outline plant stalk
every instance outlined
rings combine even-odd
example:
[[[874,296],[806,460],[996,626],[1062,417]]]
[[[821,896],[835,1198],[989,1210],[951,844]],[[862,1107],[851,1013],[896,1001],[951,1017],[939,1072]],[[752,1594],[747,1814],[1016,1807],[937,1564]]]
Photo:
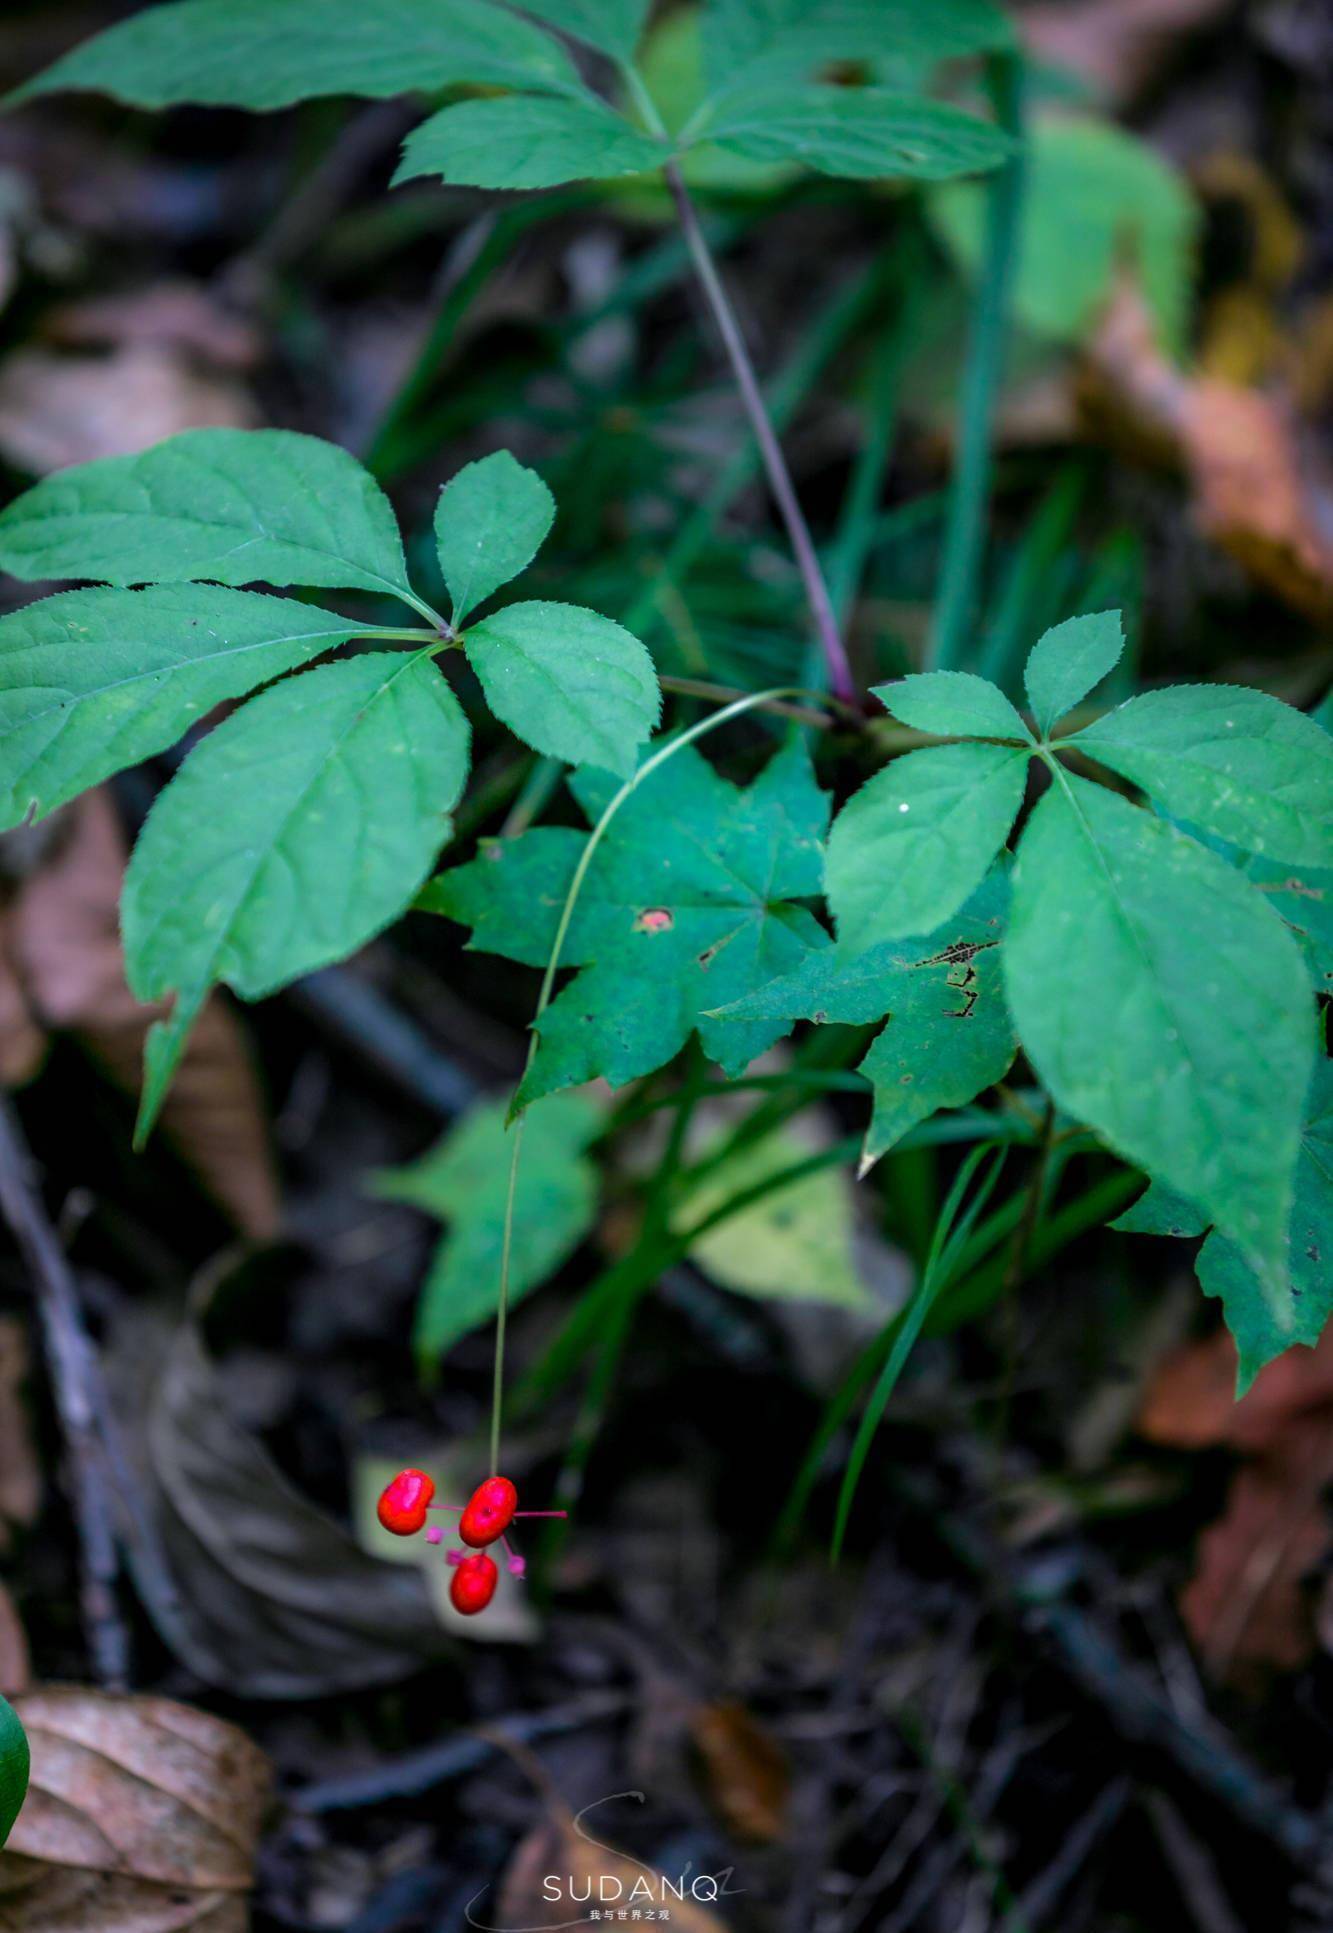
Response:
[[[772,494],[782,517],[806,593],[832,693],[848,703],[855,699],[855,685],[836,615],[815,547],[767,409],[738,321],[724,287],[677,163],[668,162],[665,173],[695,270],[727,352],[740,395],[758,445]]]

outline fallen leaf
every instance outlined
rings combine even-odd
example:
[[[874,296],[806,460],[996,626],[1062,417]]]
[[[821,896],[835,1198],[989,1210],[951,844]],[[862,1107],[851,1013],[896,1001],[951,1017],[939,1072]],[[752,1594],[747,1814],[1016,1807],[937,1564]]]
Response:
[[[1315,1624],[1304,1581],[1333,1545],[1333,1522],[1320,1497],[1333,1474],[1333,1330],[1314,1349],[1294,1348],[1265,1367],[1243,1399],[1234,1401],[1237,1357],[1230,1334],[1222,1332],[1172,1352],[1151,1382],[1137,1423],[1141,1433],[1158,1444],[1185,1449],[1230,1446],[1246,1457],[1233,1476],[1222,1516],[1201,1534],[1193,1573],[1180,1598],[1180,1611],[1199,1650],[1217,1674],[1245,1686],[1263,1671],[1296,1669],[1308,1660],[1315,1646]]]
[[[152,1503],[181,1602],[169,1615],[146,1593],[167,1644],[201,1677],[237,1696],[290,1699],[350,1690],[401,1678],[449,1649],[419,1573],[377,1561],[292,1486],[257,1439],[233,1418],[199,1329],[192,1320],[180,1326],[163,1349],[150,1312],[141,1306],[122,1315],[109,1368],[115,1400]]]
[[[1081,0],[1081,4],[1043,2],[1021,11],[1017,20],[1027,49],[1043,61],[1073,71],[1110,104],[1118,105],[1137,97],[1188,34],[1208,24],[1226,12],[1230,0]]]
[[[691,1871],[663,1875],[650,1866],[598,1841],[598,1807],[589,1807],[577,1816],[552,1799],[541,1822],[521,1840],[505,1873],[496,1910],[479,1916],[479,1923],[532,1930],[582,1925],[594,1910],[654,1912],[679,1933],[723,1933],[724,1922],[702,1902],[720,1900],[727,1882],[724,1876]]]
[[[1297,1670],[1315,1651],[1314,1609],[1303,1583],[1325,1555],[1333,1538],[1333,1521],[1321,1500],[1322,1489],[1333,1475],[1333,1417],[1289,1435],[1281,1453],[1246,1464],[1233,1478],[1224,1513],[1200,1538],[1195,1572],[1180,1598],[1180,1609],[1196,1645],[1216,1674],[1244,1685],[1256,1672]]]
[[[244,1933],[256,1840],[271,1781],[267,1760],[242,1732],[225,1721],[167,1699],[55,1687],[34,1690],[14,1702],[29,1738],[32,1764],[28,1797],[0,1859],[0,1928],[31,1933]]]
[[[790,1769],[785,1752],[744,1706],[732,1700],[698,1707],[692,1715],[690,1731],[702,1765],[707,1791],[717,1811],[737,1837],[761,1843],[773,1842],[783,1837],[790,1786]]]
[[[1169,361],[1159,347],[1148,313],[1134,287],[1122,281],[1089,347],[1079,400],[1092,431],[1148,460],[1169,462],[1185,471],[1200,528],[1258,582],[1298,610],[1324,624],[1333,619],[1333,543],[1325,535],[1315,500],[1315,482],[1295,432],[1293,417],[1280,398],[1215,378],[1192,376]]]
[[[120,347],[145,344],[185,353],[212,367],[244,372],[255,368],[263,354],[263,338],[252,322],[227,307],[210,287],[185,281],[169,281],[62,305],[42,318],[43,337],[67,347]]]
[[[117,905],[128,850],[109,793],[98,788],[30,831],[46,835],[28,849],[28,860],[9,869],[23,874],[8,904],[0,909],[0,1081],[21,1085],[38,1071],[49,1033],[72,1033],[124,1092],[138,1095],[145,1033],[166,1008],[137,1004],[126,985]],[[260,1091],[244,1034],[228,1007],[217,996],[204,1008],[164,1111],[163,1125],[173,1144],[244,1233],[257,1242],[273,1239],[280,1222],[279,1193]],[[0,840],[7,852],[14,834]]]
[[[0,1696],[12,1698],[27,1690],[31,1682],[31,1661],[26,1634],[16,1606],[7,1588],[0,1583]]]
[[[15,351],[0,366],[0,453],[17,468],[39,475],[104,456],[138,452],[179,431],[195,427],[252,427],[258,419],[251,399],[234,374],[194,366],[177,347],[151,342],[129,343],[105,355],[72,356],[34,347]]]

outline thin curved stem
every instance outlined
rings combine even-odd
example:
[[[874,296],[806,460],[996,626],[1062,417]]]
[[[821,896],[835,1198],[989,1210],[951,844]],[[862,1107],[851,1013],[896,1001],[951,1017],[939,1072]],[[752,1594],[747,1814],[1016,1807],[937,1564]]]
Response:
[[[524,1111],[521,1095],[539,1044],[538,1023],[548,1007],[575,907],[595,852],[615,816],[632,793],[651,775],[685,747],[731,719],[776,700],[811,696],[800,687],[782,687],[744,696],[687,729],[652,755],[609,801],[588,837],[566,894],[536,1003],[524,1069],[511,1106],[511,1117],[517,1114],[508,1182],[502,1241],[493,1377],[490,1440],[491,1474],[497,1471],[502,1420],[510,1271],[515,1206],[521,1157]]]
[[[671,160],[664,170],[696,272],[721,336],[760,452],[772,494],[782,517],[802,580],[827,669],[830,691],[846,702],[854,701],[856,690],[841,632],[820,562],[780,445],[772,425],[745,341],[678,165]]]

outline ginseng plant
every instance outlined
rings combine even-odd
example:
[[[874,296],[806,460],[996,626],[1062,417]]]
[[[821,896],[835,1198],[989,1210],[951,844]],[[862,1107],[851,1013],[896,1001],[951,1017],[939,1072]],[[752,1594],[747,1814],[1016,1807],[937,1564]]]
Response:
[[[732,1153],[837,1079],[848,1028],[874,1028],[854,1084],[871,1095],[859,1172],[910,1138],[970,1144],[910,1300],[857,1363],[806,1465],[861,1405],[861,1426],[843,1482],[838,1538],[867,1447],[911,1343],[952,1287],[1016,1235],[1029,1244],[1071,1159],[1106,1150],[1152,1181],[1127,1226],[1207,1234],[1197,1266],[1239,1341],[1242,1385],[1288,1344],[1314,1342],[1329,1312],[1333,1090],[1316,1012],[1331,972],[1327,933],[1307,916],[1333,880],[1333,742],[1323,724],[1256,690],[1200,685],[1148,690],[1108,709],[1095,702],[1124,645],[1116,612],[1076,615],[1034,641],[1019,695],[964,669],[986,509],[989,420],[1022,185],[1021,62],[1005,18],[984,0],[708,0],[698,97],[668,117],[639,60],[648,0],[533,0],[520,11],[472,0],[175,0],[112,27],[17,92],[94,89],[143,108],[186,102],[269,110],[321,95],[449,94],[407,138],[397,177],[506,191],[660,176],[747,415],[799,573],[818,654],[806,684],[740,694],[656,739],[661,695],[651,656],[630,629],[581,605],[504,598],[546,538],[555,507],[542,479],[503,451],[466,466],[441,490],[434,528],[445,607],[422,595],[385,494],[347,451],[287,430],[199,430],[47,478],[0,515],[0,565],[20,578],[84,581],[0,620],[0,810],[13,826],[168,748],[220,704],[236,706],[191,750],[148,814],[125,879],[122,918],[130,985],[141,999],[176,1001],[148,1045],[139,1137],[149,1132],[200,1006],[214,985],[252,1001],[353,952],[413,905],[467,925],[472,945],[542,970],[527,1064],[508,1116],[465,1123],[435,1162],[388,1185],[468,1222],[485,1263],[431,1284],[417,1341],[426,1366],[477,1322],[498,1315],[489,1477],[460,1511],[454,1604],[481,1609],[518,1499],[499,1472],[506,1310],[568,1254],[590,1212],[586,1149],[602,1128],[574,1090],[600,1077],[623,1090],[680,1061],[682,1077],[639,1098],[674,1110],[666,1157],[636,1247],[595,1281],[524,1388],[531,1403],[592,1354],[588,1399],[556,1503],[568,1504],[642,1294],[705,1234],[780,1187],[856,1152],[839,1143],[693,1209],[711,1163],[689,1161],[688,1124],[714,1067],[771,1095]],[[838,615],[690,185],[721,158],[897,185],[988,174],[987,227],[931,659],[926,669],[858,693]],[[535,824],[436,870],[468,775],[470,726],[449,672],[464,657],[492,714],[568,780],[589,829]],[[699,749],[717,727],[795,706],[801,717],[750,784],[733,784]],[[425,1528],[433,1480],[405,1471],[382,1500],[382,1520],[407,1534]],[[746,1070],[802,1021],[807,1085]],[[560,1182],[525,1203],[522,1129],[530,1110]],[[933,85],[978,60],[995,119],[935,97]],[[1032,1151],[1028,1185],[983,1219],[1007,1145]],[[1120,1171],[1076,1204],[1076,1226],[1123,1206],[1138,1184]],[[351,593],[360,615],[247,587]],[[1004,1085],[1021,1054],[1027,1096]]]

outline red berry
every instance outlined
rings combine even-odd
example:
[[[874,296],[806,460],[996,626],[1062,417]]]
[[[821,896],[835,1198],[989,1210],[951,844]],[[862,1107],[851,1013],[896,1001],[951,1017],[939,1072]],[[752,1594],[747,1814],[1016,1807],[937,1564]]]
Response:
[[[377,1512],[380,1524],[394,1535],[408,1536],[418,1532],[425,1526],[427,1509],[434,1496],[435,1484],[430,1476],[418,1470],[408,1469],[401,1472],[385,1487],[378,1501]]]
[[[498,1581],[497,1567],[489,1556],[479,1552],[457,1563],[450,1585],[450,1599],[455,1609],[463,1615],[473,1615],[484,1609],[492,1601]]]
[[[485,1547],[500,1538],[509,1527],[516,1512],[518,1497],[514,1484],[503,1476],[493,1476],[483,1481],[476,1489],[460,1516],[459,1534],[463,1542],[475,1548]]]

